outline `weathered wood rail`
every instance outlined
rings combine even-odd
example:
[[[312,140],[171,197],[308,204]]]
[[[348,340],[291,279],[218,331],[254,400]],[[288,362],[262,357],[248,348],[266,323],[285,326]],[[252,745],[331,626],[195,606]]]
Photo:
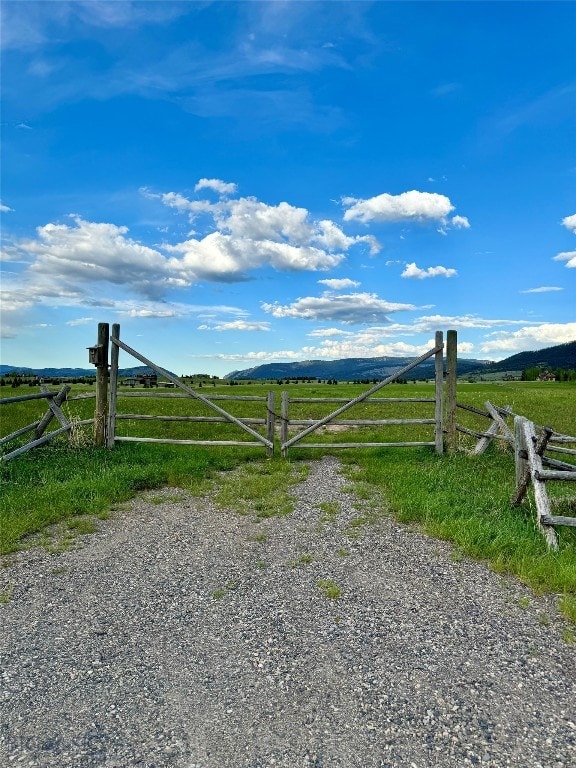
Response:
[[[0,398],[0,405],[6,405],[33,400],[43,399],[48,401],[48,409],[42,418],[16,430],[0,439],[0,446],[4,446],[33,431],[33,437],[25,444],[12,449],[0,456],[0,461],[6,462],[35,448],[45,444],[59,435],[65,434],[69,437],[73,427],[93,423],[93,419],[77,421],[73,424],[64,413],[60,407],[65,401],[75,399],[67,397],[71,386],[63,385],[58,392],[51,391],[42,383],[40,393]],[[60,428],[47,433],[46,430],[54,418],[60,423]]]
[[[105,338],[106,349],[109,340],[111,346],[110,389],[107,428],[104,435],[96,440],[113,448],[116,442],[136,442],[212,446],[264,447],[268,456],[272,455],[274,448],[275,413],[273,392],[269,392],[266,397],[223,395],[206,396],[198,392],[168,371],[153,362],[120,340],[120,326],[116,324],[112,326],[112,335],[108,337],[108,324],[99,324],[98,339]],[[198,401],[217,413],[217,417],[195,416],[190,415],[178,416],[134,414],[119,413],[118,408],[118,397],[140,395],[156,396],[156,393],[123,393],[118,390],[118,362],[120,349],[146,365],[180,389],[188,399]],[[222,423],[227,423],[237,426],[241,432],[247,433],[254,439],[250,440],[181,439],[159,438],[118,435],[116,429],[117,421],[122,419],[141,420],[144,415],[144,420]],[[214,400],[243,401],[253,401],[262,402],[265,406],[265,416],[261,418],[239,418],[218,405]],[[265,435],[259,432],[251,425],[264,426]],[[160,393],[165,396],[172,397],[177,393]]]
[[[288,392],[282,392],[281,411],[281,450],[283,456],[287,456],[288,449],[296,447],[305,448],[349,448],[414,447],[426,446],[435,448],[437,453],[444,453],[443,410],[444,362],[443,357],[444,344],[442,331],[437,331],[435,338],[435,346],[421,356],[354,399],[338,398],[290,398]],[[434,439],[429,441],[327,442],[314,443],[301,441],[317,430],[329,426],[405,426],[427,424],[434,425]],[[430,357],[435,357],[435,398],[372,398],[375,393],[415,368]],[[415,402],[434,403],[434,417],[414,419],[338,419],[342,414],[360,403]],[[343,403],[339,408],[319,419],[290,419],[290,402],[339,402]],[[306,427],[290,438],[289,434],[290,425]]]
[[[513,505],[519,505],[526,496],[530,485],[532,485],[536,509],[536,522],[549,547],[553,549],[558,549],[558,537],[554,526],[576,526],[576,517],[552,514],[550,501],[546,489],[546,483],[550,481],[576,481],[576,465],[549,459],[544,455],[545,451],[551,448],[549,444],[553,438],[558,437],[563,442],[570,442],[576,444],[576,437],[558,434],[550,427],[543,427],[538,436],[534,424],[523,416],[516,416],[514,420],[516,485],[512,501]],[[545,465],[554,467],[554,469],[544,469]],[[576,450],[569,449],[572,453],[576,454]]]

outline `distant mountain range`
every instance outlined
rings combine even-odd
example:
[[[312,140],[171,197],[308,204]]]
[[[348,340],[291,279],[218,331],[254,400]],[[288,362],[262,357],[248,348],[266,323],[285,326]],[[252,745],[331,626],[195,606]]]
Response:
[[[223,378],[236,380],[259,379],[298,379],[307,377],[327,380],[351,381],[361,379],[383,379],[398,371],[414,359],[406,357],[376,357],[372,358],[349,358],[330,361],[315,360],[287,363],[271,363],[229,373]],[[519,353],[498,362],[478,359],[458,358],[458,374],[461,376],[519,372],[528,368],[539,367],[543,369],[576,369],[576,340],[568,343],[539,350]],[[0,365],[0,376],[21,373],[46,378],[78,378],[95,376],[96,368],[35,368],[19,366]],[[434,378],[434,359],[430,358],[408,374],[406,378]],[[134,376],[153,373],[152,369],[146,366],[119,369],[120,377]]]
[[[41,378],[72,378],[95,377],[97,372],[94,366],[90,369],[72,368],[32,368],[20,366],[0,365],[0,376],[11,375],[15,373],[20,373]],[[119,376],[124,377],[155,373],[149,366],[138,366],[136,367],[119,369]]]
[[[230,372],[223,378],[236,380],[259,379],[300,379],[309,377],[324,380],[345,381],[383,379],[399,371],[415,359],[404,357],[377,357],[375,358],[349,358],[330,361],[317,360],[289,363],[271,363],[244,370]],[[434,359],[433,356],[405,375],[407,379],[428,379],[434,377]],[[463,375],[470,371],[477,371],[490,361],[462,359],[457,361],[459,374]]]
[[[482,368],[482,373],[492,373],[518,371],[522,371],[529,368],[554,369],[562,368],[567,370],[576,369],[576,340],[536,351],[529,351],[516,354],[501,361],[487,364]]]
[[[383,379],[398,371],[410,363],[415,358],[399,357],[378,357],[374,358],[349,358],[330,361],[318,360],[310,360],[301,362],[264,364],[249,369],[233,371],[223,378],[236,380],[257,379],[295,379],[307,377],[351,381],[359,379]],[[486,360],[458,358],[458,376],[481,375],[502,372],[520,372],[525,369],[534,367],[576,369],[576,340],[568,343],[536,351],[524,352],[517,354],[498,362]],[[406,379],[434,378],[434,359],[430,358],[408,373]]]

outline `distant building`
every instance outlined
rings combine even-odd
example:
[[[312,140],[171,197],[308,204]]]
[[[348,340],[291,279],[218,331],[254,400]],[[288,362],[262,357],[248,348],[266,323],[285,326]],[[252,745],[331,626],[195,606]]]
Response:
[[[540,381],[556,381],[556,376],[550,371],[542,371],[544,372],[540,373],[537,380]]]
[[[121,381],[125,386],[129,386],[133,387],[137,384],[146,387],[144,388],[158,387],[157,374],[140,374],[142,375],[126,377]]]

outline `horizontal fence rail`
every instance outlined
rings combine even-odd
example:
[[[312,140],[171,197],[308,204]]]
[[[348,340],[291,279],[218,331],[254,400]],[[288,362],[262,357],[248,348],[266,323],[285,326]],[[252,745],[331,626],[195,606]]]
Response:
[[[436,332],[435,347],[390,376],[379,382],[354,399],[338,398],[291,398],[287,392],[282,392],[281,411],[281,455],[286,456],[290,448],[349,448],[402,447],[433,446],[439,454],[443,452],[443,355],[444,345],[442,332]],[[435,424],[434,441],[389,441],[313,443],[301,441],[323,427],[338,426],[394,426],[416,424]],[[431,357],[435,357],[435,372],[436,390],[434,398],[375,398],[371,396],[381,389],[407,373]],[[433,403],[435,407],[434,418],[422,419],[338,419],[343,413],[361,403],[404,403],[418,402]],[[319,419],[306,419],[290,417],[290,403],[311,403],[313,402],[334,403],[343,403],[340,408]],[[290,438],[289,434],[290,425],[306,427]]]
[[[206,396],[199,393],[168,371],[153,362],[120,340],[120,326],[116,323],[112,328],[112,335],[109,339],[111,346],[110,391],[106,434],[101,438],[110,448],[117,442],[162,442],[171,444],[194,445],[218,445],[264,447],[268,456],[273,453],[274,445],[275,414],[274,407],[274,395],[271,391],[266,397],[250,397],[251,402],[255,400],[263,403],[266,409],[266,417],[257,421],[239,418],[218,405],[214,400],[248,400],[243,396]],[[165,378],[184,393],[190,400],[198,401],[217,413],[220,421],[234,425],[254,439],[250,440],[219,440],[179,439],[127,436],[116,435],[116,423],[123,416],[118,411],[118,398],[136,393],[120,392],[118,385],[118,361],[120,348],[124,351]],[[108,341],[106,324],[99,324],[99,336],[105,336]],[[264,425],[266,434],[261,434],[250,425]],[[188,422],[203,421],[202,417],[188,417]],[[161,416],[151,415],[151,420],[162,420]],[[172,393],[157,393],[161,396],[172,396]]]
[[[94,419],[70,421],[60,407],[64,402],[74,398],[69,398],[70,386],[65,384],[58,392],[49,391],[45,385],[41,384],[41,392],[37,393],[0,399],[0,405],[10,405],[16,403],[43,399],[47,401],[49,407],[43,417],[4,436],[0,440],[0,446],[5,446],[30,432],[34,433],[31,439],[23,445],[18,446],[0,456],[0,462],[6,462],[35,448],[43,445],[60,435],[65,434],[70,438],[71,431],[78,426],[92,424]],[[46,433],[46,429],[54,418],[60,423],[60,428]]]

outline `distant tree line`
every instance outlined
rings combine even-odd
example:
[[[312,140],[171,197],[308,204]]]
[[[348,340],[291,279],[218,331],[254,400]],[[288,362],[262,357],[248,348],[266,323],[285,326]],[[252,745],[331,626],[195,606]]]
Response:
[[[15,388],[22,386],[37,387],[42,383],[49,385],[74,384],[94,385],[95,381],[95,377],[77,377],[73,378],[63,377],[44,377],[41,379],[33,375],[27,374],[12,373],[9,375],[0,376],[0,387],[3,386]]]
[[[522,370],[521,381],[536,381],[542,376],[550,375],[550,379],[553,375],[556,381],[567,382],[576,381],[576,369],[569,369],[559,368],[551,370],[552,369],[535,366]]]

